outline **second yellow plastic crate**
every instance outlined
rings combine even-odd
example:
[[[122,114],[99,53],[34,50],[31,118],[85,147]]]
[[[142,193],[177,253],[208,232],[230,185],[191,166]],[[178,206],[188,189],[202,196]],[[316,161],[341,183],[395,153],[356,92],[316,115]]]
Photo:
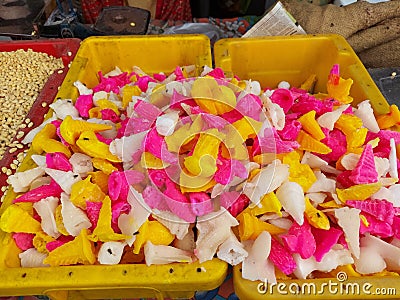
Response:
[[[225,278],[227,271],[227,264],[217,259],[200,264],[196,263],[189,264],[179,263],[147,266],[143,264],[129,264],[109,266],[104,265],[78,266],[67,266],[43,268],[21,268],[18,256],[19,251],[10,235],[0,232],[0,296],[47,295],[54,299],[92,299],[131,298],[148,297],[160,299],[165,297],[174,298],[189,298],[198,290],[209,290],[215,288],[221,284]],[[150,74],[158,72],[171,73],[177,66],[194,65],[199,72],[205,64],[211,67],[212,61],[209,40],[205,35],[189,35],[183,36],[177,36],[99,37],[92,37],[83,41],[79,49],[67,75],[56,97],[76,99],[78,95],[77,89],[72,84],[78,79],[89,87],[95,86],[98,82],[97,72],[101,70],[104,74],[112,70],[117,66],[124,71],[131,71],[133,66],[138,66]],[[9,191],[0,209],[0,215],[13,200],[14,194]],[[25,160],[20,170],[32,168],[34,163],[30,160]]]

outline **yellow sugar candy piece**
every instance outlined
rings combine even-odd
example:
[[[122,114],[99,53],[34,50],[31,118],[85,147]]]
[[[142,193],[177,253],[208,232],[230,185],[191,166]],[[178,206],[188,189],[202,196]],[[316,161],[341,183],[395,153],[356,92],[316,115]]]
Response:
[[[93,167],[99,170],[104,172],[105,174],[109,175],[113,172],[118,170],[118,168],[116,167],[110,162],[104,159],[94,157],[96,158],[92,158],[92,161]]]
[[[86,201],[95,202],[100,202],[104,200],[105,195],[98,185],[91,182],[91,177],[90,175],[83,180],[77,182],[72,185],[70,199],[73,204],[79,208],[86,209]]]
[[[199,192],[206,191],[210,189],[216,185],[216,181],[211,177],[213,176],[208,177],[196,176],[192,176],[183,171],[180,174],[179,182],[180,190],[183,193],[194,192]]]
[[[261,206],[255,206],[249,209],[249,212],[254,215],[261,215],[267,213],[276,213],[279,217],[280,215],[281,218],[282,214],[281,210],[282,206],[279,200],[274,192],[269,192],[271,193],[266,194],[262,197],[260,202],[259,205]]]
[[[62,212],[61,214],[62,206],[61,204],[56,208],[55,213],[55,220],[57,229],[62,235],[66,236],[70,235],[69,234],[64,225],[63,221]]]
[[[300,145],[299,149],[315,153],[323,154],[327,154],[333,151],[332,150],[332,149],[328,147],[328,146],[317,140],[303,130],[300,130],[299,135],[298,133],[297,141]]]
[[[354,115],[346,114],[342,114],[337,121],[334,126],[336,128],[340,130],[347,136],[351,135],[354,132],[358,129],[362,128],[363,124],[362,120],[358,117]]]
[[[108,181],[109,175],[100,170],[100,171],[91,172],[87,173],[92,177],[92,182],[98,186],[103,192],[103,193],[107,194],[108,192]]]
[[[65,154],[67,157],[71,157],[71,153],[67,146],[60,142],[56,140],[57,136],[56,129],[55,125],[49,123],[44,126],[35,136],[32,141],[31,147],[35,153],[41,154],[42,152],[49,153],[60,152]]]
[[[5,232],[9,233],[13,232],[34,233],[41,231],[41,224],[36,220],[25,210],[16,204],[13,204],[6,208],[6,209],[1,216],[0,221],[0,229]]]
[[[335,208],[339,208],[343,206],[339,204],[334,201],[335,200],[329,200],[331,201],[324,202],[319,204],[320,207],[328,209]]]
[[[181,147],[191,142],[196,136],[198,134],[202,131],[203,123],[201,115],[197,115],[193,120],[192,124],[187,123],[175,130],[172,135],[165,136],[165,140],[167,147],[170,152],[178,153]]]
[[[330,80],[328,80],[327,87],[327,91],[329,96],[335,99],[344,104],[348,104],[352,102],[353,98],[349,96],[350,92],[350,89],[354,81],[350,78],[346,79],[344,79],[341,77],[338,78],[338,83],[334,83]]]
[[[337,188],[336,190],[337,194],[338,197],[341,202],[346,203],[347,200],[364,200],[368,198],[378,191],[381,187],[381,183],[377,182],[379,183],[363,184],[355,185],[350,187],[346,189],[341,189]]]
[[[149,152],[143,152],[142,156],[141,157],[141,165],[143,168],[154,169],[163,169],[169,166],[169,163],[164,162],[159,158],[158,158]]]
[[[88,238],[95,242],[100,241],[104,242],[113,241],[125,240],[131,237],[121,234],[115,233],[111,226],[112,215],[111,204],[111,199],[107,195],[103,201],[102,207],[101,207],[96,227],[93,232]]]
[[[106,109],[110,109],[114,111],[117,115],[120,115],[120,113],[117,105],[109,100],[103,99],[96,101],[97,106],[100,107],[101,110]]]
[[[117,156],[111,153],[107,144],[100,141],[98,139],[93,131],[83,131],[80,135],[78,140],[76,141],[76,145],[86,154],[92,157],[97,158],[105,159],[112,162],[121,162],[121,159]]]
[[[211,77],[200,77],[194,81],[192,86],[191,95],[194,99],[197,105],[204,111],[211,114],[215,115],[219,115],[232,110],[236,105],[236,97],[233,91],[227,86],[219,85],[215,79]]]
[[[319,141],[325,138],[325,135],[322,130],[315,118],[316,114],[316,110],[312,110],[298,118],[298,121],[302,124],[302,128],[314,138]]]
[[[390,110],[388,114],[382,115],[377,116],[376,120],[380,129],[388,129],[400,122],[400,112],[398,106],[393,104],[393,105],[390,106]]]
[[[90,265],[96,263],[96,257],[94,251],[94,247],[92,243],[88,238],[88,233],[87,229],[82,229],[80,233],[74,240],[67,243],[57,248],[50,252],[48,256],[44,259],[43,263],[51,266],[72,265],[79,264]]]
[[[88,114],[89,114],[89,118],[91,118],[102,119],[102,115],[101,110],[103,110],[99,107],[91,107],[93,108],[89,109]]]
[[[55,240],[54,238],[41,231],[39,233],[38,231],[33,239],[33,245],[39,252],[47,254],[49,252],[46,247],[46,244]]]
[[[85,131],[99,132],[112,129],[112,126],[107,124],[99,124],[85,121],[81,120],[76,120],[72,119],[72,117],[68,115],[62,122],[60,126],[60,133],[64,140],[71,145],[75,145],[76,140],[80,137],[81,134]]]
[[[255,240],[261,232],[266,231],[272,234],[280,234],[285,232],[285,230],[281,228],[276,226],[260,220],[256,217],[248,213],[244,213],[237,216],[239,223],[239,234],[241,241],[247,240],[252,239],[250,240]]]
[[[148,241],[155,245],[169,245],[174,240],[175,236],[164,225],[157,221],[147,221],[139,228],[139,232],[136,236],[134,243],[134,248],[133,253],[138,254],[145,243]]]
[[[216,164],[216,160],[218,156],[219,146],[223,138],[223,134],[214,128],[201,133],[195,147],[192,155],[184,158],[184,165],[187,170],[193,175],[197,176],[206,177],[212,176],[216,172],[217,168]]]
[[[242,141],[246,141],[250,136],[255,136],[258,134],[262,127],[262,122],[257,121],[249,117],[246,116],[231,124],[237,131],[240,135],[242,137]]]
[[[132,101],[132,97],[135,96],[139,96],[141,95],[141,91],[139,87],[136,85],[133,86],[127,85],[123,87],[122,92],[122,106],[125,110],[127,108],[128,104]]]
[[[301,84],[300,89],[307,91],[310,93],[313,93],[314,87],[317,81],[316,74],[312,74]]]
[[[359,129],[358,129],[346,137],[347,146],[347,150],[353,152],[358,150],[351,151],[354,149],[361,149],[365,141],[368,131],[368,129],[366,128],[361,128]]]
[[[313,171],[309,165],[300,163],[300,157],[299,152],[293,151],[283,156],[283,163],[290,166],[289,171],[289,181],[296,182],[302,187],[305,192],[312,186],[317,179]]]
[[[324,213],[313,206],[308,198],[309,197],[305,197],[305,202],[306,206],[305,211],[305,215],[310,225],[311,225],[316,228],[319,228],[325,230],[329,230],[330,228],[330,223],[328,218]]]

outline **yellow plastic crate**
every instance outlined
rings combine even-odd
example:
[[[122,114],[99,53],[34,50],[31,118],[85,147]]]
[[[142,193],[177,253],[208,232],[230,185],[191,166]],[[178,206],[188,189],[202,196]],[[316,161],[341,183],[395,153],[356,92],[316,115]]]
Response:
[[[161,299],[165,297],[176,298],[189,298],[198,290],[207,290],[214,289],[222,283],[226,276],[228,267],[226,263],[217,259],[200,264],[196,263],[189,264],[179,263],[147,266],[143,264],[129,264],[109,266],[104,265],[82,266],[67,266],[43,268],[20,268],[18,255],[19,251],[10,235],[0,232],[0,296],[47,295],[54,299],[100,299],[146,297]],[[212,65],[209,39],[203,35],[178,36],[98,37],[91,37],[82,42],[68,73],[56,97],[76,99],[78,95],[77,89],[72,86],[77,79],[91,87],[98,83],[97,76],[98,71],[109,72],[117,66],[126,71],[131,70],[134,65],[139,66],[147,73],[161,72],[170,73],[178,66],[193,65],[200,71],[204,65]],[[0,209],[0,215],[12,201],[14,194],[9,191]],[[33,168],[33,162],[26,158],[19,170]]]
[[[275,88],[280,81],[285,80],[295,87],[299,87],[310,75],[315,74],[317,78],[317,82],[315,86],[315,92],[326,92],[326,85],[330,69],[335,64],[340,64],[340,75],[345,78],[352,78],[354,82],[349,94],[354,98],[353,106],[364,100],[369,99],[374,109],[377,114],[388,113],[389,105],[370,76],[368,72],[351,47],[343,37],[338,35],[298,35],[293,36],[239,39],[239,38],[219,40],[214,46],[215,66],[221,68],[230,75],[234,74],[243,79],[250,79],[259,81],[262,87],[270,87]]]
[[[376,114],[383,114],[389,112],[389,105],[351,47],[344,38],[338,35],[298,35],[294,36],[236,39],[227,39],[219,40],[215,45],[214,51],[216,67],[221,67],[228,75],[236,75],[243,79],[250,79],[259,81],[262,87],[268,87],[275,88],[279,82],[285,80],[295,87],[299,86],[312,74],[317,75],[317,82],[315,86],[315,92],[326,93],[326,85],[330,70],[334,64],[340,64],[340,75],[345,78],[352,78],[354,82],[349,94],[354,98],[353,106],[368,98]],[[398,276],[391,276],[379,277],[375,276],[351,277],[342,282],[335,278],[325,278],[309,280],[294,280],[278,281],[283,292],[278,291],[278,286],[268,286],[266,291],[262,281],[251,281],[243,279],[241,275],[241,266],[239,265],[233,268],[233,278],[235,291],[240,299],[291,299],[295,297],[307,299],[378,299],[382,297],[389,298],[399,298],[400,289]],[[331,283],[333,291],[329,292],[329,283]],[[335,283],[337,289],[335,293]]]

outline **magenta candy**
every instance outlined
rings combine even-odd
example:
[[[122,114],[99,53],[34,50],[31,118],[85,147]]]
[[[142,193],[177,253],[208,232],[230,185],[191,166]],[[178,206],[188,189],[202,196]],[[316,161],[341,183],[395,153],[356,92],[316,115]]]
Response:
[[[114,139],[108,139],[104,137],[104,136],[99,133],[95,133],[96,136],[99,141],[104,143],[108,145],[110,145],[113,140]]]
[[[168,205],[170,211],[182,219],[188,222],[193,222],[196,220],[196,216],[193,212],[189,200],[179,191],[174,182],[167,178],[166,183],[166,188],[164,192],[166,204]]]
[[[374,200],[368,199],[363,201],[351,200],[346,201],[347,205],[358,209],[371,215],[377,218],[378,220],[392,224],[395,215],[395,211],[394,207],[392,203],[384,199],[380,200]]]
[[[347,145],[346,136],[339,130],[335,128],[336,129],[334,129],[328,133],[324,132],[326,137],[320,141],[322,142],[330,148],[335,150],[327,154],[318,154],[319,157],[323,159],[329,163],[333,161],[337,161],[343,155],[347,152]]]
[[[348,177],[352,174],[351,170],[346,170],[337,175],[337,176],[336,180],[339,184],[341,188],[348,188],[354,185],[353,181]]]
[[[114,122],[112,123],[116,123],[120,122],[120,118],[119,117],[114,110],[108,108],[106,109],[101,110],[101,115],[103,120],[108,120]]]
[[[152,209],[157,209],[161,211],[169,211],[169,208],[165,201],[165,195],[161,193],[162,192],[158,189],[150,185],[149,185],[143,190],[142,194],[144,199],[148,206]]]
[[[247,207],[250,202],[249,198],[244,194],[242,194],[236,191],[225,191],[227,192],[223,192],[220,196],[220,205],[229,211],[231,215],[235,217],[240,213]]]
[[[191,205],[193,213],[197,216],[202,216],[207,214],[213,211],[214,210],[213,203],[210,197],[207,193],[201,192],[193,192],[189,193],[189,198]]]
[[[242,115],[250,117],[255,120],[260,121],[260,115],[262,110],[262,106],[261,99],[257,96],[253,94],[247,94],[241,98],[238,102],[236,106],[236,108]]]
[[[104,91],[108,93],[112,92],[116,94],[118,94],[120,88],[130,83],[130,79],[131,75],[130,75],[126,72],[116,76],[111,76],[107,78],[103,76],[102,71],[98,72],[99,78],[100,83],[96,86],[93,88],[93,92]]]
[[[157,73],[153,75],[153,78],[158,81],[160,82],[164,81],[167,77],[165,74],[159,73]]]
[[[110,174],[108,182],[109,194],[111,200],[115,201],[119,200],[126,201],[129,190],[129,185],[136,184],[140,182],[144,179],[144,174],[138,171],[134,170],[127,170],[125,171],[115,171]]]
[[[93,95],[91,94],[89,95],[81,95],[77,98],[75,103],[75,107],[78,111],[80,116],[83,117],[88,118],[89,116],[89,110],[94,106],[93,103]]]
[[[398,239],[400,239],[400,218],[399,216],[395,216],[393,220],[392,228],[394,237]]]
[[[219,129],[223,129],[228,123],[224,118],[211,114],[205,113],[201,113],[201,116],[205,124],[204,125],[202,129],[205,130],[215,128]]]
[[[134,110],[137,115],[150,121],[154,121],[156,120],[158,116],[162,114],[162,112],[159,108],[152,104],[142,100],[138,100],[134,106]]]
[[[165,184],[168,177],[168,176],[165,170],[149,169],[148,170],[149,178],[150,178],[152,182],[156,187],[160,188],[164,187]]]
[[[210,76],[217,79],[224,79],[225,77],[225,75],[222,69],[220,68],[216,68],[212,70],[208,73],[206,75]]]
[[[16,232],[17,233],[12,233],[12,236],[17,247],[23,251],[27,250],[34,247],[33,244],[33,239],[35,236],[35,234],[28,233]]]
[[[243,118],[243,115],[239,110],[235,109],[231,109],[233,110],[223,113],[221,116],[223,119],[230,123],[233,123]]]
[[[292,106],[294,102],[294,98],[290,90],[281,88],[277,88],[270,97],[271,101],[274,103],[278,104],[284,111],[286,113],[289,111]]]
[[[373,216],[367,213],[363,212],[360,214],[363,215],[366,219],[369,225],[365,226],[363,222],[360,222],[360,234],[370,233],[374,235],[382,237],[382,238],[394,236],[393,235],[392,225],[384,221],[379,220]]]
[[[46,249],[50,252],[59,247],[73,240],[73,237],[71,236],[65,236],[61,235],[57,240],[49,242],[46,245]]]
[[[314,256],[317,262],[320,262],[323,258],[326,253],[328,253],[333,246],[338,243],[339,238],[341,237],[343,233],[342,230],[332,227],[331,226],[329,230],[325,230],[317,228],[312,227],[311,230],[315,240],[316,244],[316,248],[314,254]]]
[[[227,159],[220,156],[217,161],[217,170],[214,175],[214,180],[218,183],[225,185],[229,183],[232,180],[233,174],[232,164],[231,159]]]
[[[376,183],[378,180],[378,174],[375,167],[374,156],[373,150],[371,144],[366,144],[359,160],[355,168],[353,169],[349,178],[351,180],[356,184],[361,184]]]
[[[275,128],[266,128],[264,131],[264,136],[259,137],[254,140],[253,149],[253,156],[262,153],[278,153],[276,154],[284,153],[288,153],[293,151],[299,147],[299,144],[295,141],[285,141],[281,139],[277,132]]]
[[[100,211],[102,206],[102,202],[96,202],[86,201],[86,213],[92,225],[92,228],[95,228],[97,225],[98,220]]]
[[[145,138],[144,143],[144,150],[149,152],[155,156],[156,157],[168,163],[175,164],[179,161],[178,160],[177,155],[174,154],[168,151],[166,143],[164,139],[161,135],[159,135],[156,129],[157,128],[152,128],[148,133]]]
[[[305,259],[310,258],[314,253],[316,249],[316,243],[309,224],[305,219],[304,222],[301,226],[294,221],[288,232],[288,234],[280,235],[281,239],[289,250],[293,253],[299,253],[302,258]]]
[[[151,77],[146,75],[138,78],[138,79],[135,83],[140,89],[143,93],[144,92],[148,89],[148,87],[149,82],[157,82]]]
[[[290,252],[283,246],[274,238],[272,238],[271,241],[271,249],[270,253],[269,258],[274,264],[277,267],[285,274],[287,275],[291,274],[295,270],[297,266]]]
[[[296,140],[299,133],[302,127],[301,123],[297,120],[289,120],[291,121],[286,120],[285,125],[285,127],[281,130],[277,131],[279,135],[283,140],[287,140],[292,141]]]
[[[59,152],[55,152],[53,153],[47,153],[46,156],[46,165],[48,168],[60,170],[67,172],[73,170],[71,163],[70,164],[68,157],[63,153]]]
[[[185,78],[183,74],[182,69],[178,66],[177,66],[174,71],[175,76],[176,76],[175,80],[177,81],[184,80]]]
[[[292,106],[291,109],[292,112],[298,112],[302,114],[304,114],[312,110],[316,110],[316,116],[319,116],[327,112],[329,112],[333,111],[333,106],[335,102],[335,101],[326,100],[322,101],[317,99],[313,96],[308,94],[301,94]]]
[[[61,194],[63,191],[59,185],[52,179],[50,183],[49,184],[40,186],[25,193],[19,197],[15,199],[14,199],[13,203],[24,202],[36,202],[41,200],[42,199],[53,196],[59,198]]]
[[[196,106],[196,102],[191,98],[183,95],[179,93],[174,89],[170,100],[170,108],[175,109],[179,109],[181,108],[181,104],[185,104],[194,107],[192,106]]]

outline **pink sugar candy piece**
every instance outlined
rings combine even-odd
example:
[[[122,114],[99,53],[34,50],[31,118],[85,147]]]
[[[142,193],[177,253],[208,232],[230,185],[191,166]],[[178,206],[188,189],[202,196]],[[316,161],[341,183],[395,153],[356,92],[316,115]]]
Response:
[[[345,238],[345,237],[344,233],[342,236],[341,234],[338,240],[338,244],[342,245],[345,249],[349,249],[348,246],[347,242]]]
[[[139,76],[139,77],[135,83],[140,89],[142,92],[146,92],[148,88],[148,83],[151,82],[157,82],[151,77],[146,75],[144,76]]]
[[[52,153],[47,153],[46,156],[46,165],[48,168],[65,171],[65,172],[72,171],[73,169],[71,163],[70,164],[68,157],[63,153],[59,152],[56,152]]]
[[[297,120],[292,120],[288,121],[288,119],[285,123],[285,127],[281,130],[277,131],[279,135],[283,140],[294,141],[296,140],[299,133],[302,127],[301,123]]]
[[[329,230],[325,230],[317,228],[312,227],[311,231],[312,231],[316,244],[316,249],[314,253],[314,256],[317,262],[320,262],[323,258],[326,253],[328,253],[333,246],[338,243],[339,237],[343,234],[342,230],[332,227],[331,226]]]
[[[220,196],[220,205],[226,209],[231,213],[231,215],[235,217],[240,213],[248,206],[250,202],[249,198],[245,195],[236,191],[229,191],[222,193]]]
[[[378,220],[378,219],[368,213],[362,212],[361,215],[363,215],[366,219],[369,225],[365,226],[363,222],[360,219],[360,234],[370,233],[374,235],[382,237],[382,238],[394,236],[393,235],[392,225],[386,222]]]
[[[359,160],[355,168],[353,169],[349,178],[351,180],[356,184],[361,184],[376,183],[378,180],[378,174],[376,170],[372,145],[366,144]]]
[[[93,92],[104,91],[108,93],[112,92],[118,94],[120,88],[130,83],[130,79],[131,75],[130,75],[126,72],[122,73],[119,75],[115,76],[111,76],[107,78],[103,75],[101,71],[98,72],[99,78],[99,84],[93,88]]]
[[[131,208],[130,204],[126,202],[122,201],[118,201],[113,203],[111,208],[112,212],[112,221],[111,219],[112,224],[118,224],[118,219],[121,214],[127,214],[130,212]]]
[[[178,189],[173,181],[167,178],[166,183],[166,188],[164,192],[165,196],[165,201],[168,206],[170,211],[182,219],[188,222],[194,222],[196,219],[196,215],[193,211],[191,205],[189,201]]]
[[[114,139],[108,139],[104,137],[104,136],[99,133],[95,133],[96,136],[99,141],[104,143],[108,145],[110,145],[113,140]]]
[[[177,66],[174,71],[174,73],[176,76],[175,80],[177,81],[184,80],[185,78],[181,68],[178,66]]]
[[[49,242],[46,245],[46,249],[50,252],[63,245],[73,240],[75,238],[71,236],[65,236],[61,235],[57,240]]]
[[[116,113],[116,112],[111,109],[108,108],[106,109],[101,110],[101,115],[103,120],[108,120],[114,122],[112,123],[116,123],[120,122],[120,118],[119,117]]]
[[[395,238],[400,239],[400,218],[399,216],[395,216],[393,220],[392,229],[393,229],[393,233]]]
[[[283,246],[274,238],[272,238],[271,241],[271,248],[269,256],[269,259],[273,262],[275,266],[279,268],[283,273],[287,275],[291,274],[295,270],[297,266],[289,250]]]
[[[193,192],[189,193],[189,198],[191,205],[193,213],[197,216],[202,216],[207,214],[213,211],[214,210],[213,203],[213,202],[208,194],[204,192]]]
[[[384,199],[380,200],[374,200],[368,199],[363,201],[351,200],[346,201],[346,204],[349,206],[360,209],[360,210],[369,214],[375,217],[379,220],[391,224],[393,223],[393,219],[395,215],[395,211],[394,207],[392,203]]]
[[[208,73],[206,75],[210,76],[217,79],[224,79],[225,77],[225,75],[222,69],[220,68],[215,68]]]
[[[302,114],[308,113],[310,111],[315,110],[316,112],[316,116],[319,116],[327,112],[329,112],[333,111],[333,106],[335,102],[336,101],[325,100],[321,100],[317,99],[313,96],[308,94],[301,94],[292,106],[291,109],[292,112],[298,112]]]
[[[144,151],[147,151],[154,155],[155,157],[159,158],[165,162],[173,164],[175,164],[179,161],[177,155],[172,153],[168,151],[167,145],[164,139],[165,138],[160,135],[159,135],[156,129],[157,128],[152,128],[147,134],[144,140]]]
[[[242,115],[250,117],[256,121],[260,121],[260,116],[262,109],[262,104],[261,99],[257,96],[253,94],[247,94],[241,98],[238,102],[236,106],[236,110],[238,110]]]
[[[59,197],[63,191],[59,185],[52,179],[51,178],[51,182],[48,184],[40,186],[29,191],[14,199],[12,203],[25,202],[35,202],[40,201],[40,200],[51,196],[60,198]]]
[[[243,114],[238,110],[237,109],[233,109],[233,110],[223,113],[221,116],[223,119],[230,123],[233,123],[243,118]]]
[[[134,110],[136,114],[140,117],[154,122],[157,118],[158,116],[162,114],[162,112],[159,108],[152,104],[142,100],[138,100],[134,106]]]
[[[349,177],[352,173],[351,170],[345,170],[338,175],[336,179],[339,184],[340,184],[342,188],[348,188],[354,185],[353,181],[349,179]]]
[[[129,185],[136,184],[140,182],[145,178],[144,174],[138,171],[134,170],[126,170],[124,171],[115,171],[110,174],[108,181],[109,195],[111,200],[115,201],[119,200],[126,201],[129,190]]]
[[[285,141],[281,139],[275,128],[266,128],[264,131],[264,136],[260,136],[254,140],[253,149],[253,156],[262,153],[278,153],[276,154],[284,153],[288,153],[293,151],[299,147],[299,144],[295,141]]]
[[[93,95],[91,94],[87,95],[81,95],[77,98],[74,106],[78,111],[80,116],[84,118],[88,118],[89,116],[89,110],[94,106],[93,101]]]
[[[228,123],[225,119],[219,116],[211,114],[205,113],[201,113],[201,116],[204,122],[203,130],[212,129],[212,128],[223,129]]]
[[[12,233],[12,236],[14,240],[17,247],[23,251],[34,247],[33,244],[33,239],[35,236],[35,234],[28,233],[16,232],[17,233]]]
[[[95,228],[97,225],[98,220],[101,207],[102,207],[102,202],[96,202],[86,201],[86,213],[92,225],[91,229],[92,228]]]
[[[162,194],[160,190],[150,185],[149,185],[143,190],[142,194],[145,201],[148,206],[152,209],[157,209],[161,211],[170,211],[168,206],[166,203],[164,198],[165,198],[164,194]]]
[[[302,258],[305,259],[310,258],[314,253],[316,249],[316,243],[309,224],[305,219],[304,224],[300,225],[295,222],[294,221],[287,234],[281,235],[280,236],[286,247],[293,253],[299,253]]]
[[[353,112],[353,108],[354,107],[350,106],[346,108],[347,109],[343,111],[343,114],[348,114],[353,115],[354,113]]]
[[[320,141],[322,142],[330,148],[335,150],[328,154],[319,154],[318,156],[323,159],[329,163],[333,161],[337,161],[339,158],[347,152],[347,144],[346,137],[341,131],[337,129],[334,129],[328,133],[324,132],[326,136],[325,138]]]
[[[189,97],[185,96],[179,93],[174,89],[170,101],[170,108],[175,109],[179,109],[181,108],[181,104],[185,104],[193,107],[198,105],[196,103],[191,97]]]
[[[155,73],[154,75],[153,73],[153,78],[158,81],[160,82],[164,81],[167,77],[165,74],[159,73]]]
[[[214,179],[215,181],[224,185],[230,183],[233,178],[233,176],[236,176],[242,178],[247,178],[248,174],[247,170],[241,162],[237,160],[231,159],[226,159],[219,155],[219,157],[217,161],[217,170],[215,174],[214,175]]]
[[[50,123],[53,124],[56,128],[56,133],[58,138],[59,138],[63,145],[68,146],[69,146],[69,143],[65,141],[65,140],[62,136],[60,130],[60,126],[62,122],[61,120],[55,120]]]
[[[294,103],[294,98],[290,90],[282,88],[277,88],[279,89],[274,90],[273,94],[270,97],[270,98],[272,102],[278,104],[284,111],[286,113],[288,112]]]

